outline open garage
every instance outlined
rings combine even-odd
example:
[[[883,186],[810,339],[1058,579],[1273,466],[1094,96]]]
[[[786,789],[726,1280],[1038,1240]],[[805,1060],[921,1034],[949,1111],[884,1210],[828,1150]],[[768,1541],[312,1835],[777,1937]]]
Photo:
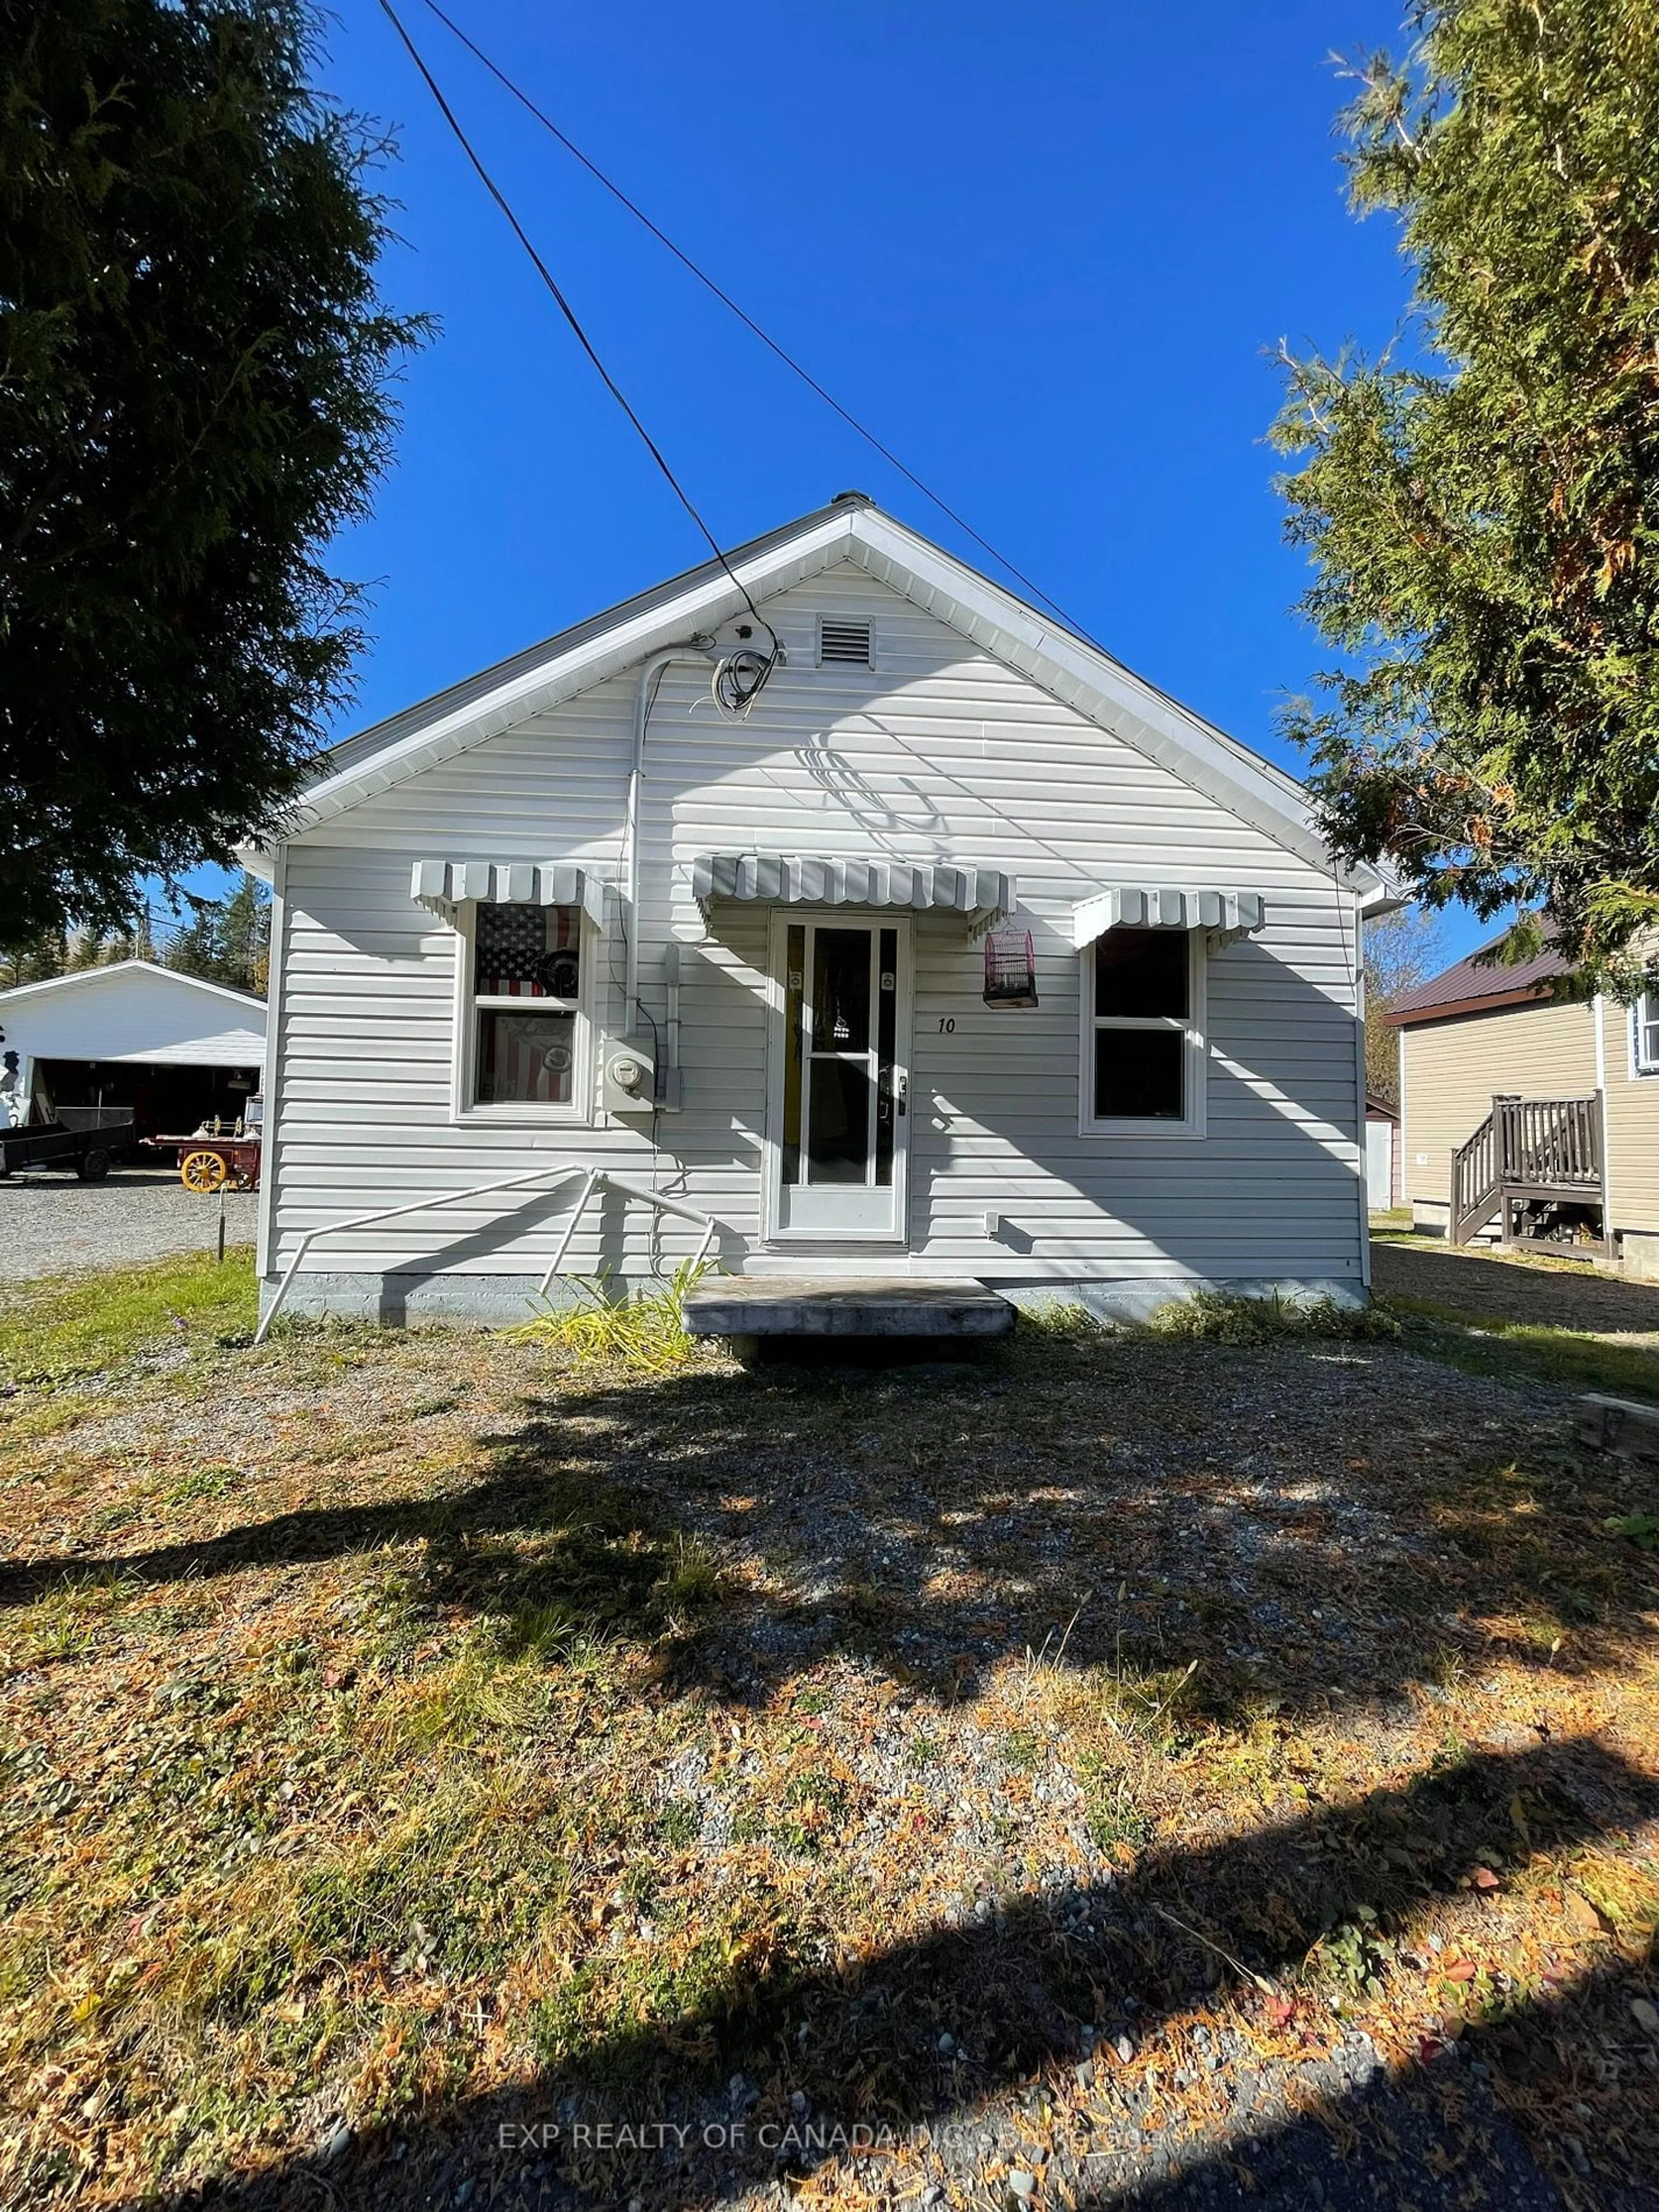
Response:
[[[205,1121],[236,1121],[262,1081],[266,1005],[252,995],[142,961],[125,961],[0,992],[0,1044],[11,1119],[40,1123],[68,1109],[98,1107],[133,1109],[135,1136],[190,1133]]]

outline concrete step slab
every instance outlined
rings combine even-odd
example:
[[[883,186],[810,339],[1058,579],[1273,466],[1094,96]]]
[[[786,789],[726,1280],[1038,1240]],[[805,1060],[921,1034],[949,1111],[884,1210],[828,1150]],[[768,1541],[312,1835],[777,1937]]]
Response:
[[[799,1336],[989,1338],[1006,1334],[1014,1325],[1015,1309],[1009,1301],[975,1280],[929,1280],[883,1277],[828,1279],[768,1277],[717,1279],[691,1289],[684,1301],[685,1328],[694,1335],[743,1338]]]

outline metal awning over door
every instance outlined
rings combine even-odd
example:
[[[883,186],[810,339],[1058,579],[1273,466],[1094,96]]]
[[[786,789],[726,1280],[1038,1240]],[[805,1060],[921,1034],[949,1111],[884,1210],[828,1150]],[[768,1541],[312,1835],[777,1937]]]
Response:
[[[975,934],[994,927],[1016,908],[1018,897],[1014,878],[999,872],[951,864],[859,860],[830,855],[714,853],[696,855],[691,865],[692,893],[705,912],[714,901],[725,900],[785,905],[848,906],[960,914]]]

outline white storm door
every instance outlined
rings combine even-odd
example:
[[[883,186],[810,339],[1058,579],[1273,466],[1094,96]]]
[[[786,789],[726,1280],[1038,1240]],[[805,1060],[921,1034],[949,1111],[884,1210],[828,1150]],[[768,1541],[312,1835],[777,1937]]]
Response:
[[[799,917],[785,911],[774,917],[772,951],[773,1041],[768,1150],[771,1176],[769,1233],[779,1239],[905,1241],[908,1118],[909,926],[907,920],[849,921],[842,915]]]

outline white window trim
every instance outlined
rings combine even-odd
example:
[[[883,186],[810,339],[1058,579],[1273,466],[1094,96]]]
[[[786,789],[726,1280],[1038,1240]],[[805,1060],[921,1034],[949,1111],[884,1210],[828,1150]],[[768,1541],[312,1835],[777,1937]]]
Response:
[[[1095,943],[1081,948],[1079,981],[1079,1129],[1082,1138],[1108,1140],[1177,1140],[1203,1139],[1206,1131],[1208,1055],[1206,1030],[1206,951],[1205,932],[1195,929],[1188,932],[1188,1016],[1184,1024],[1175,1018],[1103,1017],[1097,1019],[1095,1011]],[[1093,1116],[1094,1041],[1097,1026],[1184,1030],[1188,1038],[1182,1083],[1187,1110],[1182,1120],[1121,1116],[1102,1119]]]
[[[580,991],[576,1001],[543,998],[477,997],[472,991],[478,901],[465,901],[456,908],[453,927],[456,955],[452,1065],[451,1123],[471,1126],[541,1127],[557,1126],[590,1127],[594,1125],[593,1027],[592,1004],[600,939],[586,912],[577,908]],[[571,1101],[564,1103],[538,1104],[527,1102],[477,1103],[474,1097],[477,1047],[477,1012],[480,1010],[574,1013],[575,1018]]]
[[[1632,1079],[1649,1079],[1659,1077],[1659,1057],[1644,1059],[1642,1048],[1643,1028],[1659,1026],[1659,988],[1643,993],[1632,1006],[1629,1030]]]

